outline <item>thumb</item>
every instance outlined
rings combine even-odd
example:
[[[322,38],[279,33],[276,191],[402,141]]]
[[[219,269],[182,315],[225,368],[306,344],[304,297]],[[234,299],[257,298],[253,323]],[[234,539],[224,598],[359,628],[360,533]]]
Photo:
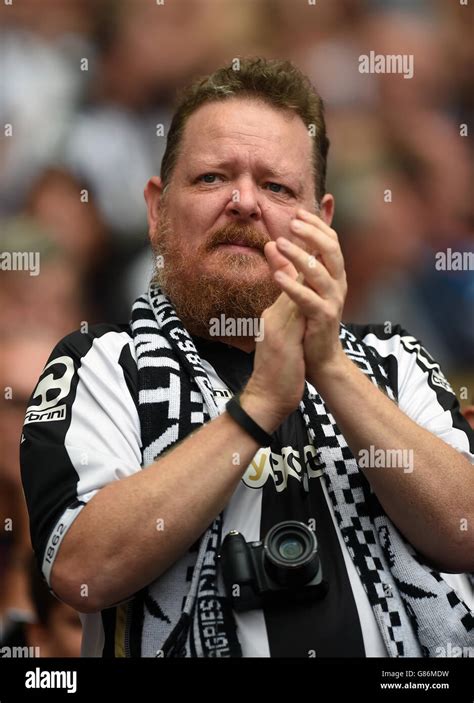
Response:
[[[281,270],[292,278],[296,279],[298,272],[292,263],[279,251],[275,242],[271,241],[266,243],[264,247],[264,253],[270,268],[272,275],[277,271]]]

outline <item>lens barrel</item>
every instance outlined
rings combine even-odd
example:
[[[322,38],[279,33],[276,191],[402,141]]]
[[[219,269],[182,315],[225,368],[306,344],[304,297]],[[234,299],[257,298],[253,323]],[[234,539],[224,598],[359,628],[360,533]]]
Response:
[[[317,540],[313,531],[304,523],[297,521],[285,521],[279,523],[269,530],[264,541],[264,566],[269,576],[277,583],[283,586],[302,586],[314,578],[320,567]]]

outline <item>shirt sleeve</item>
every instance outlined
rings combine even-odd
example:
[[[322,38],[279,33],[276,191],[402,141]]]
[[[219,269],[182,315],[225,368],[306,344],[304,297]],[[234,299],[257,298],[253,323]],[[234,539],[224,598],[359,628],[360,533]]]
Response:
[[[65,534],[86,504],[103,487],[110,482],[132,475],[141,469],[140,425],[133,390],[133,368],[132,345],[128,333],[104,328],[85,334],[76,332],[64,338],[54,349],[32,394],[26,414],[20,448],[20,457],[22,480],[29,513],[32,544],[39,563],[49,586],[52,567]]]
[[[461,413],[459,403],[455,394],[439,365],[421,343],[421,342],[397,325],[389,335],[379,336],[372,332],[364,338],[365,342],[376,349],[378,353],[396,367],[399,406],[410,418],[460,452],[474,464],[474,433]]]

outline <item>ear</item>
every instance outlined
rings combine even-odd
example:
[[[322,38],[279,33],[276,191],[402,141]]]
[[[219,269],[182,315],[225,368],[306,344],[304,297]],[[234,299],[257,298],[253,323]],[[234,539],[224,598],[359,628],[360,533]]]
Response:
[[[147,207],[147,215],[150,237],[154,231],[155,232],[160,220],[160,207],[163,194],[163,184],[161,178],[157,176],[154,176],[149,179],[144,190],[144,195]]]
[[[330,227],[333,219],[335,203],[334,196],[330,194],[323,195],[320,205],[320,216],[323,221]]]

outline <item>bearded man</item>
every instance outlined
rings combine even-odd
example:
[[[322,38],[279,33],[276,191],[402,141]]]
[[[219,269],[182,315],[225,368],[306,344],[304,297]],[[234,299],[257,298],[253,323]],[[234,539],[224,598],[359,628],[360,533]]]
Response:
[[[160,177],[152,177],[145,188],[150,237],[158,265],[152,283],[134,305],[129,325],[104,324],[65,337],[53,351],[28,407],[21,445],[24,486],[30,513],[32,540],[43,573],[55,595],[83,613],[85,656],[228,656],[357,657],[440,656],[450,642],[463,650],[474,643],[470,583],[463,574],[474,570],[473,434],[460,413],[457,400],[438,365],[415,338],[397,326],[342,324],[341,319],[347,289],[343,257],[336,232],[331,227],[335,199],[325,191],[327,140],[322,100],[300,70],[282,60],[246,59],[193,83],[182,94],[168,134]]]

